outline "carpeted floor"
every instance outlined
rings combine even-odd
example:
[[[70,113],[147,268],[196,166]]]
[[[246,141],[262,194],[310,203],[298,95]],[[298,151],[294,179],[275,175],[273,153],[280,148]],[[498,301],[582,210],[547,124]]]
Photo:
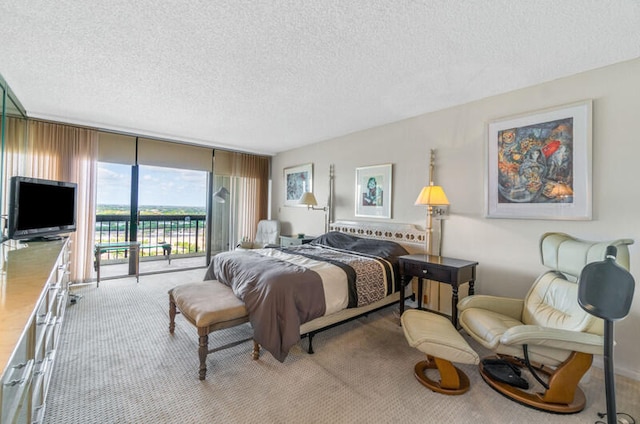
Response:
[[[398,324],[397,309],[392,307],[326,331],[314,337],[315,355],[305,353],[306,339],[294,347],[284,363],[279,363],[266,351],[258,361],[251,360],[251,342],[209,355],[207,380],[198,381],[197,335],[194,327],[178,316],[174,336],[168,333],[168,289],[178,284],[202,280],[204,269],[142,277],[137,285],[132,278],[105,281],[98,290],[93,286],[78,287],[74,292],[83,297],[67,310],[47,403],[45,422],[50,424],[129,423],[408,423],[593,423],[606,408],[602,369],[593,368],[581,385],[587,397],[587,407],[580,414],[554,415],[524,407],[501,396],[483,382],[475,366],[459,365],[471,379],[471,390],[462,396],[446,396],[432,392],[419,384],[413,376],[413,365],[424,358],[421,353],[409,347]],[[640,382],[617,376],[617,409],[640,419]],[[246,325],[212,334],[210,347],[251,336],[251,327]],[[482,357],[489,353],[470,341]]]

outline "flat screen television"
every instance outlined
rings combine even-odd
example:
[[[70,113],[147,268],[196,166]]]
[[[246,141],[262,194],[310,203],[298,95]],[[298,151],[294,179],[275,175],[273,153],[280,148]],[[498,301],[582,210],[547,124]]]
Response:
[[[8,217],[8,230],[7,235],[9,239],[21,240],[28,239],[37,240],[56,239],[62,234],[76,231],[76,200],[77,184],[73,183],[18,176],[13,176],[10,181],[10,189]]]

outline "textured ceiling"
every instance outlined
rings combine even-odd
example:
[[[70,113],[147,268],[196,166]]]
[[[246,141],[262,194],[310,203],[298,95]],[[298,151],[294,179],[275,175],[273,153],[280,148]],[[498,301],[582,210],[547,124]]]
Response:
[[[270,154],[599,67],[640,57],[640,2],[636,0],[458,0],[202,0],[198,1],[128,0],[3,0],[0,4],[0,71],[30,116],[179,141]]]

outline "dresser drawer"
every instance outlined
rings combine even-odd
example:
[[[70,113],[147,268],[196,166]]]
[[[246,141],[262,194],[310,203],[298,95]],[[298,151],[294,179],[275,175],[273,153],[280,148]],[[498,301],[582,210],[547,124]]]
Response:
[[[38,415],[38,411],[43,409],[43,405],[46,399],[46,396],[53,371],[53,365],[55,358],[56,350],[48,351],[44,358],[36,363],[34,367],[33,380],[32,398],[33,414],[32,423],[40,421],[35,417]]]
[[[5,423],[11,423],[27,421],[25,418],[29,415],[28,406],[29,405],[28,398],[32,383],[34,363],[36,362],[32,359],[26,360],[25,358],[24,362],[12,362],[6,369],[2,381],[1,402],[2,408],[0,408],[0,422]]]

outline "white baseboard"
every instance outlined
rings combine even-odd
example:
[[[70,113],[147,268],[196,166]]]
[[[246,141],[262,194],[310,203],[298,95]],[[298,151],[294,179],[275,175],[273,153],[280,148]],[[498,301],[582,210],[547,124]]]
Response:
[[[640,381],[640,372],[632,370],[623,367],[617,366],[614,362],[615,374],[622,376],[632,379],[636,381]],[[604,368],[604,356],[594,356],[593,362],[593,366],[603,370]]]

